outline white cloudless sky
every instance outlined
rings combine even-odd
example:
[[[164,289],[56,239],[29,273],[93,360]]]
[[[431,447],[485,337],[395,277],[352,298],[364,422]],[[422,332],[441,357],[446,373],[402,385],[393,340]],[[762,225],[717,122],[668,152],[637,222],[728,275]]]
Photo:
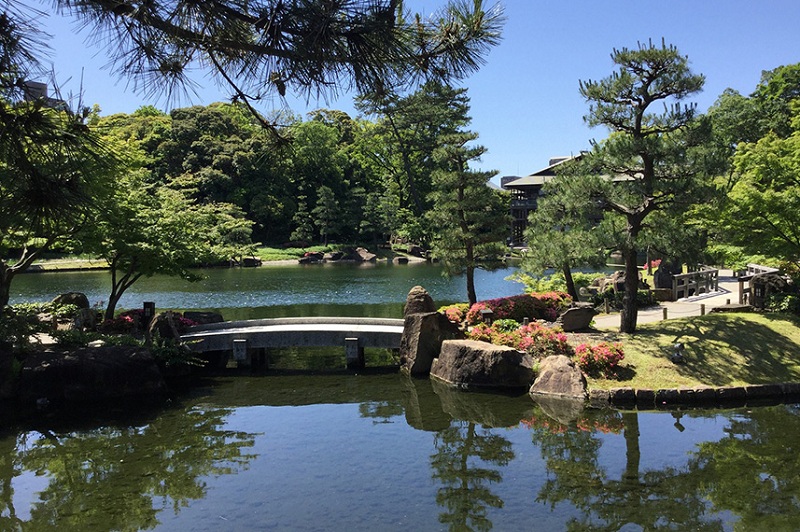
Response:
[[[648,42],[673,44],[688,58],[693,71],[707,76],[704,91],[685,101],[695,102],[703,113],[727,87],[749,95],[759,81],[762,71],[800,62],[800,0],[507,0],[499,2],[506,14],[502,43],[490,51],[481,70],[459,84],[468,89],[473,120],[470,129],[480,134],[479,142],[489,150],[477,167],[498,171],[498,175],[526,175],[547,165],[549,157],[574,154],[589,148],[591,140],[605,138],[608,132],[600,128],[589,129],[582,120],[589,107],[578,93],[579,80],[606,78],[614,69],[610,57],[613,48],[632,47]],[[100,104],[104,114],[129,113],[147,103],[168,111],[167,102],[147,99],[107,69],[106,51],[87,42],[87,33],[76,32],[75,22],[53,13],[44,20],[45,30],[52,34],[52,61],[57,80],[65,85],[64,93],[77,93],[82,85],[84,105]],[[334,99],[307,102],[302,98],[289,98],[290,109],[299,115],[320,107],[340,109],[355,115],[350,94]],[[225,101],[227,97],[200,74],[195,79],[201,86],[197,96],[179,101],[177,106]],[[429,15],[445,4],[444,0],[406,0],[406,8]],[[50,12],[51,4],[29,0],[28,4]]]

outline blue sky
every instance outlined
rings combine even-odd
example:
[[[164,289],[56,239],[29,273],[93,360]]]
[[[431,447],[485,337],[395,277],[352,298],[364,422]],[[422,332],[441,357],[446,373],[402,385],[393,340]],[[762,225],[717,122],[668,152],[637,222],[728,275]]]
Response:
[[[489,53],[485,67],[461,83],[471,99],[472,130],[480,134],[479,142],[489,150],[477,166],[503,175],[526,175],[547,165],[549,157],[574,154],[589,148],[591,139],[603,139],[608,133],[599,128],[589,129],[582,120],[589,106],[578,93],[578,80],[606,78],[613,70],[610,54],[614,48],[635,47],[640,42],[665,40],[689,58],[692,71],[706,75],[705,90],[692,99],[704,113],[727,86],[748,95],[758,83],[762,71],[800,61],[800,0],[593,0],[507,0],[501,3],[507,16],[502,43]],[[66,85],[65,92],[77,93],[83,77],[83,103],[100,105],[104,114],[131,112],[145,103],[167,110],[165,101],[149,101],[126,87],[126,83],[102,68],[108,61],[103,50],[86,43],[85,34],[75,34],[72,22],[53,14],[45,24],[54,37],[52,59],[57,79]],[[351,96],[345,95],[336,100],[306,102],[302,99],[290,98],[291,109],[298,114],[320,107],[341,109],[354,114]],[[201,76],[196,79],[203,87],[198,97],[181,101],[179,105],[206,104],[226,99]],[[430,14],[445,3],[441,0],[406,0],[406,8]],[[39,6],[49,10],[49,2]]]

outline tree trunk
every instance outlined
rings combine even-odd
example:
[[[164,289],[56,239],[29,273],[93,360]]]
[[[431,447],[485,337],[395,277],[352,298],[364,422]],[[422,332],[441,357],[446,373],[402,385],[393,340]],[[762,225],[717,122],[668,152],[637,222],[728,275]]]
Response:
[[[562,265],[562,271],[565,278],[567,289],[568,294],[572,297],[573,301],[579,301],[579,296],[576,289],[570,266],[568,262],[564,262]]]
[[[638,315],[637,300],[638,288],[639,286],[637,256],[635,248],[631,246],[623,250],[625,265],[625,290],[623,300],[623,307],[621,312],[620,333],[634,333],[636,329]]]
[[[15,273],[13,269],[9,268],[4,264],[0,264],[0,310],[7,306],[10,298],[10,285]]]
[[[474,305],[477,301],[474,279],[474,273],[475,269],[473,265],[468,265],[466,269],[467,293],[470,306]]]
[[[118,291],[114,286],[110,295],[108,304],[105,312],[104,319],[109,320],[113,320],[116,307],[122,295],[123,291]]]
[[[472,244],[467,243],[465,251],[466,275],[467,289],[468,301],[471,306],[477,302],[474,279],[475,265],[474,248]]]

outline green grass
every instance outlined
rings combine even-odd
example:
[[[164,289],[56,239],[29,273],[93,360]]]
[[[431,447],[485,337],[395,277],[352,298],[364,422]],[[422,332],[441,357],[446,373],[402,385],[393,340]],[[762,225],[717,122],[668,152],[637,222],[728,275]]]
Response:
[[[265,262],[270,262],[286,260],[296,260],[300,258],[307,252],[320,252],[324,253],[356,247],[356,245],[347,245],[331,244],[326,246],[322,245],[311,246],[304,248],[280,248],[265,246],[257,247],[255,255],[260,258]],[[393,253],[385,249],[374,250],[369,247],[366,248],[371,252],[376,254],[380,258],[389,258],[398,253]]]
[[[625,350],[625,359],[620,365],[619,380],[593,379],[589,382],[590,388],[606,389],[625,386],[640,389],[657,389],[704,385],[715,386],[735,386],[784,382],[800,382],[800,318],[786,314],[724,313],[639,325],[634,335],[617,335]],[[669,357],[676,342],[684,343],[685,364],[671,363]]]

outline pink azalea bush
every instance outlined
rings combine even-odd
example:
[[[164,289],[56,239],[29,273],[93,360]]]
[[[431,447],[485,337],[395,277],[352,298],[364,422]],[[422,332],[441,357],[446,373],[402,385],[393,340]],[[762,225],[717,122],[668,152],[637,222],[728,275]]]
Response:
[[[503,319],[511,319],[521,322],[526,318],[531,320],[544,319],[554,322],[560,311],[568,307],[572,301],[570,296],[564,292],[552,291],[550,292],[532,293],[481,301],[471,306],[465,318],[468,325],[476,325],[482,321],[481,310],[492,310],[494,320]]]
[[[583,343],[579,345],[575,348],[575,353],[579,367],[588,375],[595,377],[601,377],[612,378],[616,377],[616,370],[619,364],[624,358],[624,353],[621,344],[617,343],[613,343],[601,342],[600,344],[594,345]]]
[[[541,358],[553,355],[559,355],[572,356],[573,350],[569,344],[565,333],[558,327],[547,327],[535,322],[521,326],[515,330],[509,331],[504,325],[496,322],[492,327],[485,324],[479,324],[472,328],[468,335],[470,339],[508,346],[527,353],[537,358]]]
[[[439,308],[438,311],[446,316],[449,321],[453,323],[459,323],[463,322],[470,307],[468,303],[458,303]]]

